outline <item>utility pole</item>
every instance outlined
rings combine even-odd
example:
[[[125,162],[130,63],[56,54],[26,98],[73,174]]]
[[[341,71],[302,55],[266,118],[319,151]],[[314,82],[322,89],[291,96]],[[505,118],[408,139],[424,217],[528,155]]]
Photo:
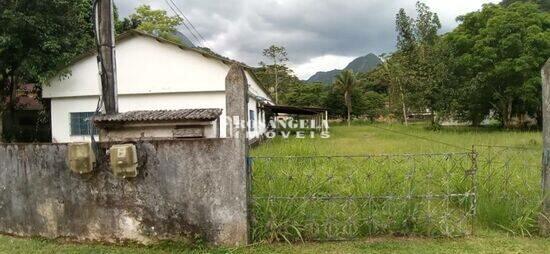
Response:
[[[115,40],[113,14],[113,4],[112,0],[97,0],[97,11],[96,15],[97,19],[97,32],[99,47],[100,71],[102,92],[102,96],[104,107],[104,114],[114,114],[118,113],[118,103],[117,88],[116,69],[115,46]]]
[[[540,228],[543,235],[550,235],[550,58],[549,58],[541,71],[542,79],[542,91],[543,101],[542,105],[543,117],[543,147],[542,170],[542,187],[543,197],[542,212],[539,221]]]

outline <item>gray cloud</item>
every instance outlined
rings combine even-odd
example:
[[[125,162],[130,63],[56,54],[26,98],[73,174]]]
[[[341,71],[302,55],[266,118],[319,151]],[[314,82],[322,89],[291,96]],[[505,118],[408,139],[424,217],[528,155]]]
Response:
[[[363,55],[370,52],[378,54],[394,50],[396,36],[394,26],[394,17],[399,8],[405,8],[409,14],[414,13],[415,0],[243,0],[173,0],[191,21],[207,41],[205,45],[220,53],[255,66],[262,59],[261,50],[273,44],[286,46],[293,65],[299,65],[315,57],[326,55],[332,55],[352,57]],[[499,1],[497,0],[471,0],[453,1],[427,0],[428,5],[440,14],[443,25],[443,31],[448,31],[456,26],[455,17],[481,7],[482,3]],[[163,0],[115,0],[121,16],[129,15],[134,8],[142,4],[148,4],[155,8],[161,8],[174,15]],[[179,30],[192,37],[183,25]]]

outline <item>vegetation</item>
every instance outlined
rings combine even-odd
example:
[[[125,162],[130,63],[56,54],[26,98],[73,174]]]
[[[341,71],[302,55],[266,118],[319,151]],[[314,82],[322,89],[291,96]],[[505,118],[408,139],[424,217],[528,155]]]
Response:
[[[58,73],[59,69],[77,55],[92,46],[93,41],[91,17],[92,0],[27,1],[5,0],[0,2],[0,117],[11,121],[17,104],[17,96],[20,85],[28,83],[43,83],[52,76]],[[13,124],[6,124],[7,127]]]
[[[397,14],[396,23],[398,34],[398,50],[389,57],[382,68],[388,74],[382,78],[391,85],[389,90],[391,105],[399,105],[404,119],[408,111],[422,111],[428,108],[432,114],[432,124],[439,124],[442,119],[451,118],[462,120],[478,126],[485,118],[494,117],[499,120],[504,127],[523,126],[528,118],[536,118],[541,125],[541,89],[540,70],[550,53],[550,13],[531,1],[508,1],[503,4],[488,4],[480,11],[467,14],[458,18],[461,23],[453,32],[440,36],[436,35],[440,25],[436,14],[431,12],[425,4],[417,3],[417,19],[412,19],[402,10]],[[514,124],[513,117],[520,119]]]
[[[449,69],[449,87],[443,88],[456,91],[458,95],[449,103],[457,105],[452,110],[456,112],[457,116],[477,124],[493,111],[504,127],[511,127],[513,115],[523,119],[528,116],[541,120],[541,88],[540,69],[550,55],[550,12],[542,11],[537,4],[516,2],[507,6],[497,5],[485,5],[481,11],[468,14],[459,18],[461,25],[451,33],[444,37],[442,46],[452,53],[447,59],[447,65]]]
[[[541,198],[539,189],[540,177],[540,132],[499,131],[493,128],[474,128],[460,127],[444,128],[436,132],[426,130],[425,124],[415,124],[405,127],[401,125],[361,124],[343,128],[339,126],[331,128],[331,139],[275,139],[253,150],[254,161],[253,166],[253,196],[258,197],[254,210],[257,226],[254,233],[257,239],[276,241],[311,239],[342,238],[382,234],[446,236],[462,235],[469,232],[469,225],[484,229],[499,230],[509,233],[528,236],[536,233]],[[384,196],[405,197],[411,195],[420,195],[450,193],[466,193],[472,190],[473,186],[477,186],[477,219],[470,224],[472,199],[468,197],[460,197],[438,200],[409,200],[395,199],[370,201],[365,199],[334,201],[299,199],[272,199],[268,197],[321,197],[340,196],[347,197]],[[297,155],[302,156],[337,155],[427,154],[436,155],[408,156],[352,157],[288,159],[282,158],[262,159],[262,157]],[[475,181],[466,175],[473,165],[471,158],[472,147],[476,144],[496,147],[476,146],[478,170]],[[523,147],[523,149],[503,148],[498,146]],[[450,155],[440,155],[449,152],[455,153]]]
[[[351,124],[352,100],[351,98],[353,90],[358,86],[360,81],[358,81],[354,72],[349,70],[343,70],[336,78],[334,84],[334,88],[343,92],[344,94],[344,99],[347,111],[347,121],[349,127]]]
[[[303,243],[298,243],[290,245],[285,243],[271,244],[256,244],[249,246],[230,248],[219,248],[181,243],[166,242],[150,246],[141,246],[132,244],[122,245],[78,244],[37,238],[31,239],[22,239],[0,235],[0,253],[10,253],[14,254],[33,253],[127,253],[149,253],[153,254],[160,253],[278,253],[404,253],[542,253],[546,253],[550,246],[550,241],[544,238],[533,238],[511,237],[501,233],[483,232],[479,236],[457,239],[402,238],[398,237],[378,237],[349,242]]]
[[[383,55],[384,61],[377,69],[357,74],[357,78],[365,81],[350,93],[354,107],[351,116],[374,119],[381,115],[396,116],[407,125],[409,116],[419,112],[431,112],[431,129],[439,129],[442,121],[451,119],[469,123],[476,127],[487,119],[497,119],[505,128],[526,127],[531,119],[536,119],[536,123],[541,127],[542,121],[540,69],[550,55],[550,14],[546,1],[522,0],[512,0],[497,4],[487,4],[480,10],[457,18],[460,23],[458,27],[447,34],[438,35],[441,26],[437,13],[432,12],[428,6],[421,2],[417,3],[415,17],[409,16],[403,8],[396,14],[397,50],[389,55]],[[280,74],[289,78],[280,82],[280,86],[285,87],[279,94],[282,105],[297,102],[304,106],[320,106],[328,108],[333,117],[347,118],[347,102],[346,97],[328,86],[324,88],[317,83],[300,82],[288,69]],[[375,110],[368,112],[369,107],[361,107],[372,102],[365,102],[367,92],[372,100],[374,91],[386,100],[387,110]],[[338,74],[338,69],[318,78],[314,80],[327,80]],[[307,92],[319,93],[322,97],[317,97]],[[373,113],[381,114],[373,117]]]
[[[127,18],[122,21],[122,25],[124,28],[124,24],[132,24],[129,26],[135,26],[138,30],[164,38],[170,40],[178,42],[181,39],[174,35],[177,31],[177,27],[183,23],[183,19],[177,15],[172,17],[167,15],[166,11],[162,10],[153,10],[147,5],[143,5],[136,8],[136,12],[132,14]]]
[[[263,56],[270,60],[270,64],[266,64],[262,62],[260,62],[263,68],[264,72],[262,76],[264,80],[270,80],[266,83],[270,88],[270,90],[274,93],[275,97],[275,103],[279,103],[279,90],[280,76],[286,76],[287,78],[292,76],[291,70],[287,68],[285,64],[288,60],[287,53],[285,47],[272,45],[270,47],[263,50]],[[266,77],[265,74],[272,76],[270,77]]]

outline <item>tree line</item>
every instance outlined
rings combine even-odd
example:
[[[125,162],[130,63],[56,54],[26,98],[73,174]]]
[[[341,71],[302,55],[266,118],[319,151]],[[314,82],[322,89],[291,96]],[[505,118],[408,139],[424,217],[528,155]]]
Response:
[[[369,73],[354,73],[347,71],[340,74],[332,85],[316,84],[307,84],[297,79],[282,62],[264,65],[256,71],[266,84],[273,84],[273,68],[278,69],[278,85],[279,103],[293,105],[327,107],[331,115],[347,119],[354,117],[366,117],[372,119],[384,116],[398,119],[406,124],[409,116],[417,112],[429,112],[432,126],[436,128],[445,120],[456,120],[476,126],[488,119],[495,119],[505,128],[526,126],[530,119],[542,124],[541,86],[540,69],[550,56],[550,9],[546,1],[522,0],[509,0],[498,4],[485,4],[481,10],[458,17],[459,25],[451,32],[440,34],[441,24],[437,14],[422,2],[417,2],[415,17],[409,16],[402,8],[396,15],[397,51],[383,56],[383,64]]]

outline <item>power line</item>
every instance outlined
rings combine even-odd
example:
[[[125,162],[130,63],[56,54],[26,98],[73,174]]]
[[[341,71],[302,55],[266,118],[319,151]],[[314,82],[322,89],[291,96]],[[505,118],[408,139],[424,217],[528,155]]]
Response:
[[[175,7],[180,13],[184,18],[190,25],[191,27],[198,35],[202,40],[204,42],[206,41],[202,35],[200,33],[195,27],[192,23],[185,15],[177,5],[177,4],[172,1],[174,0],[170,0],[174,5]]]
[[[165,2],[178,18],[179,18],[183,21],[185,21],[184,20],[174,8],[168,1],[169,0],[164,0]],[[183,22],[182,22],[186,28],[191,34],[195,39],[197,43],[197,44],[201,44],[201,42],[198,38],[187,25],[185,22]],[[174,4],[171,0],[170,2],[173,4]]]
[[[173,1],[171,0],[165,0],[166,3],[169,7],[175,14],[175,15],[179,17],[183,22],[182,22],[185,27],[195,39],[197,42],[197,44],[202,45],[202,43],[200,40],[186,23],[184,18],[182,18],[178,12],[174,9],[170,3],[172,3],[177,9],[177,7]]]

